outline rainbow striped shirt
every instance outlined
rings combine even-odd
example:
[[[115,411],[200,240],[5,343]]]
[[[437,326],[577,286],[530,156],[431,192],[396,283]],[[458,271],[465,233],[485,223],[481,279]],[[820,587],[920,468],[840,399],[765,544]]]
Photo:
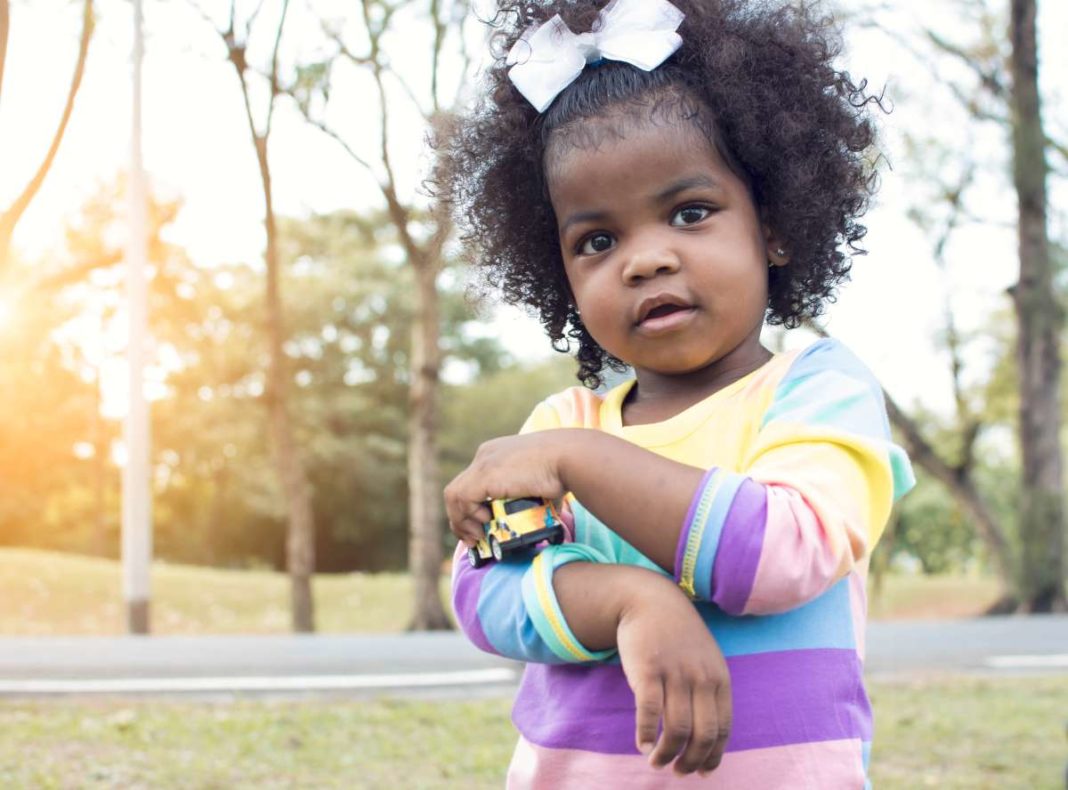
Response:
[[[453,603],[461,626],[471,642],[485,650],[528,662],[512,715],[521,737],[508,773],[509,788],[669,787],[748,788],[856,788],[865,787],[873,719],[862,679],[868,554],[883,530],[894,502],[914,484],[905,452],[892,442],[881,389],[869,370],[838,341],[820,340],[803,351],[778,355],[754,372],[668,420],[652,425],[622,426],[621,407],[632,381],[601,396],[576,386],[537,405],[523,431],[576,427],[604,430],[674,460],[709,470],[696,494],[678,543],[674,578],[695,603],[726,658],[732,681],[734,722],[723,763],[710,777],[682,777],[649,768],[634,746],[634,699],[614,652],[587,651],[570,630],[552,591],[552,571],[571,560],[630,564],[664,572],[569,496],[574,519],[572,542],[474,571],[458,546],[453,575]]]

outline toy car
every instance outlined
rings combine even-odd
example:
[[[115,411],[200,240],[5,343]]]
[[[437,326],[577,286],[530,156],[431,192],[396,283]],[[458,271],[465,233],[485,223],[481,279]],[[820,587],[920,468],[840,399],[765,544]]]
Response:
[[[483,525],[484,537],[468,553],[470,564],[475,568],[480,568],[492,559],[501,561],[507,554],[533,546],[543,541],[556,545],[564,541],[565,531],[561,520],[552,502],[539,497],[522,498],[493,500],[489,503],[493,516],[491,521]]]

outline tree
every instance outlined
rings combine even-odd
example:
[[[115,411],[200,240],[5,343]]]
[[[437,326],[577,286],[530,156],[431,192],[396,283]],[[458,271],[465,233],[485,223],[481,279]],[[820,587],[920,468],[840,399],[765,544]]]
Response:
[[[18,222],[38,192],[51,168],[65,133],[83,77],[88,50],[94,27],[94,12],[92,0],[85,0],[82,9],[82,26],[77,57],[63,111],[47,151],[31,177],[14,200],[6,209],[0,210],[0,271],[7,267],[13,233]],[[2,94],[4,71],[10,27],[10,15],[9,0],[0,0],[0,98]]]
[[[1064,326],[1064,312],[1056,297],[1048,234],[1046,137],[1043,128],[1038,81],[1039,67],[1035,0],[1011,0],[1011,100],[1013,140],[1013,179],[1018,199],[1019,281],[1010,292],[1016,307],[1020,377],[1020,441],[1023,464],[1020,531],[1025,572],[1021,578],[1022,605],[1027,611],[1068,611],[1064,577],[1065,507],[1059,404],[1061,377],[1060,337]]]
[[[416,307],[412,327],[408,407],[409,566],[415,582],[416,607],[411,629],[443,629],[451,627],[442,605],[438,586],[443,557],[441,488],[437,465],[438,388],[441,366],[438,285],[446,244],[453,229],[447,216],[421,210],[411,189],[406,189],[398,175],[391,140],[391,115],[414,109],[428,130],[457,103],[470,65],[464,42],[463,25],[470,9],[467,0],[360,0],[360,31],[347,37],[341,27],[324,22],[321,26],[333,50],[325,57],[301,66],[289,91],[307,120],[338,143],[357,165],[373,176],[406,259],[414,274]],[[326,118],[329,107],[340,100],[332,79],[340,64],[369,77],[378,105],[371,110],[365,101],[358,102],[365,112],[378,119],[377,151],[367,156]],[[405,61],[402,57],[390,58],[390,49],[414,54],[411,32],[401,38],[394,24],[398,16],[423,11],[430,30],[430,58],[425,73],[404,74],[390,64]],[[458,83],[449,91],[443,77],[447,56],[460,63]],[[418,85],[412,82],[412,75],[421,79]],[[350,107],[358,103],[349,95]]]
[[[1050,137],[1044,129],[1039,90],[1035,0],[1011,0],[1007,18],[990,0],[956,0],[954,20],[966,19],[970,23],[956,28],[971,32],[970,39],[926,26],[906,34],[871,13],[869,23],[884,30],[931,73],[938,74],[968,125],[993,127],[1001,133],[1011,176],[1008,180],[1017,197],[1018,282],[1009,290],[1016,320],[1019,404],[1018,443],[1022,463],[1018,561],[1012,569],[1010,597],[1004,602],[1024,611],[1065,610],[1064,553],[1065,515],[1058,404],[1060,393],[1060,338],[1064,324],[1050,253],[1046,182],[1051,172],[1047,157],[1051,152],[1062,159],[1061,176],[1068,172],[1068,146]],[[995,159],[982,162],[983,169],[1006,181],[1005,164]],[[982,535],[985,528],[980,508],[972,509]],[[959,146],[964,158],[974,155],[966,146]],[[903,414],[897,414],[903,426],[908,422]],[[979,426],[972,427],[973,441]],[[923,453],[916,460],[926,463]]]
[[[282,0],[266,74],[268,92],[262,127],[257,125],[252,105],[249,80],[255,73],[248,62],[249,38],[263,4],[257,4],[239,32],[236,21],[236,0],[231,0],[227,28],[216,31],[225,45],[228,59],[238,79],[249,130],[257,157],[264,199],[266,287],[266,326],[269,345],[266,385],[266,398],[278,475],[285,493],[288,515],[286,554],[291,583],[292,623],[295,632],[310,632],[315,630],[314,603],[311,586],[311,578],[315,564],[315,529],[311,490],[301,450],[295,440],[289,404],[290,374],[284,349],[286,332],[283,312],[277,226],[273,198],[269,151],[271,126],[281,89],[279,79],[279,52],[289,8],[289,0]],[[200,14],[214,26],[211,17],[201,9]]]

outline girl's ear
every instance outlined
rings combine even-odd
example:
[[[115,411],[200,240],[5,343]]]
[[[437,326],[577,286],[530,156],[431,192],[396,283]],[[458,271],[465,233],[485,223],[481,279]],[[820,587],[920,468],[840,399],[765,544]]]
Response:
[[[786,266],[789,262],[789,252],[785,247],[781,239],[769,226],[765,225],[763,228],[765,240],[766,251],[769,267],[780,266]]]

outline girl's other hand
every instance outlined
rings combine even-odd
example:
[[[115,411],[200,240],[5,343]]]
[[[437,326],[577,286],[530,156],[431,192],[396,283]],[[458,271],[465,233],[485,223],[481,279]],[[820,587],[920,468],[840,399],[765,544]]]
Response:
[[[560,459],[579,430],[561,429],[489,440],[481,445],[470,465],[444,489],[445,506],[451,531],[470,548],[483,536],[483,524],[492,519],[487,500],[523,497],[542,497],[548,499],[558,499],[567,493],[560,476]]]
[[[643,584],[625,604],[620,617],[616,639],[623,668],[636,700],[636,736],[639,750],[649,755],[649,763],[657,769],[673,762],[676,774],[709,773],[720,764],[731,728],[732,706],[728,669],[718,646],[694,606],[676,586],[664,577],[657,577],[655,584]],[[664,725],[658,740],[657,733],[662,719]]]

